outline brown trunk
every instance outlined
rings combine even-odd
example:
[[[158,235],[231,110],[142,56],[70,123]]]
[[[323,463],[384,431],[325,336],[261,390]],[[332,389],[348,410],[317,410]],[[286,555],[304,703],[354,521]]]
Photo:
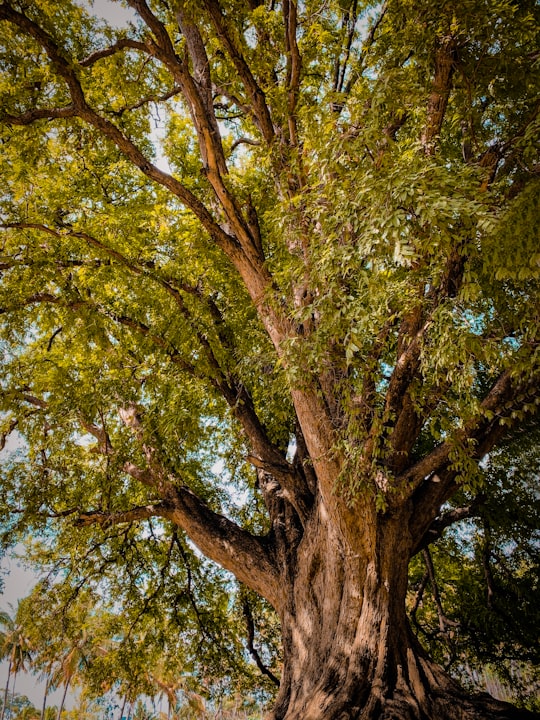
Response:
[[[469,698],[443,671],[426,656],[410,629],[405,610],[408,562],[412,544],[404,529],[409,525],[406,517],[374,515],[361,520],[364,529],[363,546],[370,549],[359,554],[346,546],[331,524],[325,521],[324,508],[320,508],[316,518],[309,523],[298,549],[294,568],[288,568],[289,595],[282,616],[284,663],[281,685],[276,705],[268,720],[436,720],[511,718],[528,717],[508,705],[496,702],[487,696]]]

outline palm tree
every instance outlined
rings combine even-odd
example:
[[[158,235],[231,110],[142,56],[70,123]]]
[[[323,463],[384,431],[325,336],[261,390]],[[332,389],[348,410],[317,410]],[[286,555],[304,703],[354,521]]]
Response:
[[[55,684],[63,683],[64,690],[58,711],[57,720],[60,720],[67,695],[68,690],[87,663],[87,656],[85,650],[85,646],[87,643],[87,634],[84,630],[80,637],[72,640],[66,649],[66,653],[61,659],[54,678]]]
[[[40,720],[45,720],[46,714],[46,710],[48,694],[51,687],[52,681],[52,676],[50,670],[42,676],[45,681],[45,687],[44,694],[41,711]]]
[[[0,720],[4,720],[9,691],[10,678],[13,674],[12,696],[14,694],[17,674],[20,670],[24,670],[26,662],[30,661],[31,657],[31,650],[30,645],[22,624],[17,619],[18,610],[13,613],[13,607],[10,605],[13,615],[5,611],[0,611],[0,625],[2,628],[0,631],[0,659],[8,659],[8,670],[6,683]]]

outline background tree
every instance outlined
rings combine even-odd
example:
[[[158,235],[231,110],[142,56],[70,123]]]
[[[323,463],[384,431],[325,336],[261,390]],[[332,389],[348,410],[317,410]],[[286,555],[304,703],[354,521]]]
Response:
[[[510,429],[522,427],[538,412],[538,378],[538,6],[533,0],[436,4],[391,0],[386,3],[205,0],[201,3],[129,1],[134,19],[121,29],[108,26],[74,3],[5,0],[0,6],[3,53],[2,252],[3,432],[17,430],[27,442],[27,455],[3,470],[3,501],[10,543],[31,531],[45,541],[39,552],[75,591],[91,583],[135,611],[136,606],[167,621],[179,614],[202,630],[229,616],[231,583],[200,555],[223,567],[276,611],[282,628],[282,669],[273,717],[279,720],[333,718],[455,718],[518,718],[518,711],[485,697],[467,697],[423,648],[406,618],[408,563],[463,514],[444,505],[454,498],[500,491],[480,463]],[[205,653],[214,678],[224,658],[241,657],[234,625],[229,633],[209,632]],[[483,524],[483,558],[489,556],[493,524]],[[439,622],[445,617],[430,581]]]
[[[4,629],[0,631],[0,657],[8,662],[6,683],[3,698],[1,718],[4,720],[8,706],[10,682],[12,677],[11,694],[12,702],[9,702],[10,712],[12,703],[15,699],[16,678],[19,672],[25,670],[30,662],[32,650],[23,625],[19,620],[19,605],[16,612],[12,610],[12,614],[5,611],[0,612],[0,624]]]
[[[454,499],[446,513],[462,515],[462,522],[447,532],[435,543],[418,554],[411,565],[409,607],[413,623],[438,660],[470,683],[472,668],[481,674],[487,669],[504,683],[502,691],[520,698],[530,706],[538,709],[539,686],[537,649],[538,609],[535,597],[539,583],[538,532],[540,525],[540,499],[537,492],[538,478],[538,428],[529,426],[504,442],[496,452],[491,453],[485,469],[490,489],[489,495],[482,490],[475,494],[463,489]]]

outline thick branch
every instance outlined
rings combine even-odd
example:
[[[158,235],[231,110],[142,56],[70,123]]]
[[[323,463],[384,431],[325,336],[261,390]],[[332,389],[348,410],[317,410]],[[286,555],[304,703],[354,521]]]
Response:
[[[218,1],[214,0],[205,0],[204,4],[208,11],[217,34],[230,57],[243,84],[250,101],[247,106],[249,112],[262,134],[267,143],[271,143],[275,136],[273,124],[268,106],[263,92],[254,77],[243,55],[233,39]]]
[[[206,556],[234,574],[242,582],[263,596],[278,610],[283,601],[278,570],[274,562],[270,548],[264,539],[255,537],[225,517],[214,512],[188,488],[177,488],[173,509],[168,518],[179,525]]]
[[[243,612],[246,623],[247,631],[248,635],[247,640],[248,649],[261,673],[268,677],[275,685],[279,687],[280,683],[279,679],[272,673],[270,669],[265,666],[259,653],[254,645],[255,627],[253,618],[248,600],[245,598],[243,605]]]
[[[101,59],[108,57],[125,49],[135,49],[145,53],[148,53],[148,48],[144,43],[128,38],[120,38],[117,42],[110,46],[94,52],[78,62],[81,67],[89,67]]]
[[[61,108],[36,108],[16,116],[4,112],[1,116],[1,121],[13,125],[18,125],[25,126],[37,121],[44,119],[50,120],[54,119],[63,118],[75,117],[77,113],[75,106],[72,104]]]
[[[412,556],[428,547],[432,543],[437,541],[441,537],[446,529],[458,522],[475,516],[477,507],[480,500],[478,498],[469,505],[457,508],[444,513],[433,521],[417,546],[413,549]]]
[[[298,142],[296,116],[296,108],[298,100],[302,62],[296,38],[298,21],[296,0],[284,0],[282,4],[285,29],[285,44],[287,55],[288,124],[289,139],[292,146],[297,146]]]
[[[155,517],[166,517],[167,509],[165,503],[158,503],[137,507],[124,511],[115,512],[95,511],[80,512],[75,522],[76,526],[83,527],[97,524],[105,528],[114,525],[126,523],[130,523]]]
[[[193,65],[193,76],[185,70],[183,86],[184,93],[190,104],[195,126],[199,136],[201,152],[204,164],[210,172],[215,172],[217,176],[226,175],[228,171],[222,145],[219,128],[215,114],[213,102],[211,73],[209,60],[203,40],[197,26],[192,20],[188,11],[184,6],[184,2],[178,2],[176,8],[176,17],[184,38]],[[204,117],[200,116],[201,106],[204,112]]]
[[[126,426],[130,428],[143,449],[147,462],[147,468],[144,472],[144,482],[155,489],[164,501],[162,517],[170,520],[184,530],[189,537],[206,556],[234,574],[240,581],[266,598],[278,610],[282,601],[277,568],[270,543],[263,538],[255,537],[225,517],[211,510],[208,505],[185,485],[180,478],[171,475],[163,464],[156,449],[147,443],[138,410],[134,405],[120,409],[121,417]]]
[[[440,133],[444,119],[452,86],[452,79],[455,67],[455,63],[457,43],[453,36],[447,36],[439,40],[434,59],[435,68],[431,94],[428,101],[427,120],[421,139],[422,146],[427,155],[434,155],[436,139]]]

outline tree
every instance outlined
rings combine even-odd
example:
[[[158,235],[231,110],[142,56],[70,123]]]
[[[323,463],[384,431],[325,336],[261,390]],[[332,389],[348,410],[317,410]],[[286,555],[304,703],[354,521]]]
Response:
[[[5,469],[3,494],[11,541],[30,530],[48,540],[41,554],[67,562],[72,587],[94,580],[130,602],[140,597],[169,618],[183,602],[205,627],[189,576],[193,564],[221,598],[228,588],[201,558],[201,552],[274,608],[282,625],[282,670],[273,719],[361,718],[511,718],[521,713],[486,696],[468,697],[421,646],[406,617],[409,561],[471,509],[444,504],[464,490],[490,495],[491,485],[481,462],[508,432],[535,417],[539,403],[538,318],[538,5],[532,0],[474,0],[458,3],[261,0],[129,1],[131,21],[111,27],[74,3],[5,0],[0,7],[3,52],[2,257],[3,348],[2,403],[6,433],[16,428],[27,443],[27,458]]]
[[[107,651],[106,645],[115,628],[104,602],[100,603],[94,594],[83,588],[67,601],[58,588],[45,579],[35,585],[30,594],[20,602],[19,611],[20,622],[31,642],[33,653],[31,670],[45,679],[45,695],[41,712],[42,720],[53,711],[46,706],[49,691],[64,687],[59,704],[53,716],[58,720],[63,716],[68,691],[76,685],[87,691],[92,690],[91,675],[95,665]],[[78,711],[83,712],[82,704]]]
[[[31,657],[31,648],[29,644],[28,638],[18,618],[19,613],[18,608],[13,617],[6,611],[0,612],[0,623],[5,629],[0,632],[0,658],[8,660],[7,676],[3,699],[1,718],[4,720],[8,704],[10,678],[13,676],[13,681],[11,691],[12,702],[10,704],[10,708],[15,698],[15,688],[17,676],[20,671],[24,670]]]
[[[10,720],[38,720],[39,716],[39,713],[27,697],[18,695],[18,696],[12,698],[12,701],[10,705]]]
[[[538,610],[535,598],[540,581],[540,564],[538,560],[538,529],[540,525],[540,499],[537,492],[538,474],[538,428],[529,426],[508,438],[491,454],[484,470],[491,492],[474,494],[463,488],[453,500],[447,512],[459,512],[466,506],[472,513],[465,523],[452,527],[435,545],[424,548],[411,563],[411,578],[408,601],[413,623],[435,657],[443,664],[470,682],[473,671],[493,680],[504,691],[538,709],[539,666],[536,636],[539,625]]]

